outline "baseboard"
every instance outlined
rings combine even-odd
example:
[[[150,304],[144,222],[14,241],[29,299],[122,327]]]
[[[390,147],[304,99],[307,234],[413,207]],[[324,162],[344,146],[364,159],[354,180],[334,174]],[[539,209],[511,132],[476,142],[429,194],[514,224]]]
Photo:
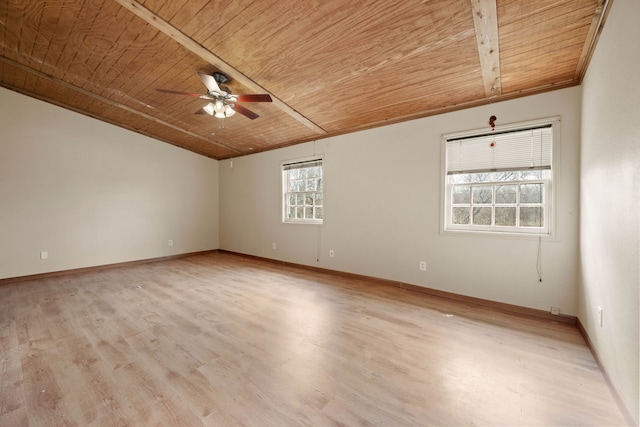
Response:
[[[522,316],[531,317],[575,325],[577,318],[574,316],[563,314],[554,315],[547,311],[521,306],[468,296],[409,284],[403,284],[404,288],[438,297],[479,305],[499,311]]]
[[[536,309],[463,295],[434,289],[376,277],[345,272],[312,266],[294,263],[235,252],[221,249],[219,252],[250,258],[267,262],[335,275],[342,277],[369,281],[378,284],[385,285],[443,298],[449,299],[490,308],[499,311],[522,316],[531,317],[563,323],[575,325],[577,320],[575,316],[562,314],[554,315],[547,311]]]
[[[608,386],[611,391],[613,396],[624,415],[627,423],[631,426],[637,426],[639,425],[632,415],[631,412],[625,403],[621,395],[617,390],[610,378],[607,371],[602,363],[597,351],[583,324],[577,318],[577,328],[585,341],[593,356]]]
[[[217,252],[219,250],[210,250],[186,253],[147,259],[129,261],[95,266],[84,267],[73,269],[63,270],[36,274],[0,279],[0,286],[10,284],[28,281],[62,276],[72,274],[82,273],[114,268],[131,266],[135,265],[181,258]]]

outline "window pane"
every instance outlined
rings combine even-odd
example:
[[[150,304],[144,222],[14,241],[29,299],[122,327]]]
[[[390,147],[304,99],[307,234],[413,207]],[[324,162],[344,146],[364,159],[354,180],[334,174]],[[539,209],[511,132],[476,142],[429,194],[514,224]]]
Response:
[[[474,182],[489,182],[493,180],[493,174],[491,173],[475,173],[477,174],[472,174],[473,183]]]
[[[452,203],[454,204],[466,204],[470,203],[470,186],[453,186]]]
[[[296,205],[303,205],[304,203],[304,194],[296,194]]]
[[[472,191],[473,193],[473,204],[488,204],[492,203],[492,186],[474,186]]]
[[[521,184],[520,187],[520,203],[542,203],[543,199],[543,184]]]
[[[538,180],[542,179],[543,171],[539,170],[534,170],[530,171],[520,171],[520,179],[523,180]]]
[[[473,210],[473,225],[491,225],[491,221],[492,209],[491,207],[474,207]]]
[[[516,207],[495,207],[495,226],[516,226]]]
[[[452,224],[459,224],[468,225],[470,222],[470,208],[464,207],[454,207],[452,210]]]
[[[296,207],[296,212],[295,217],[296,219],[300,219],[304,218],[304,214],[303,207]]]
[[[322,191],[323,189],[323,182],[322,178],[318,178],[316,187],[318,191]]]
[[[322,205],[323,203],[323,194],[321,193],[315,193],[315,205]]]
[[[543,211],[543,207],[520,207],[520,226],[525,227],[542,227],[544,224]]]
[[[311,179],[308,179],[306,182],[306,190],[309,191],[315,191],[316,189],[316,182],[317,182],[315,178]]]
[[[470,174],[457,174],[455,175],[451,175],[450,177],[451,183],[455,184],[468,183],[472,182],[472,179]]]
[[[511,171],[507,171],[505,172],[497,172],[493,175],[495,175],[495,181],[515,181],[517,177],[517,172]]]
[[[496,203],[516,203],[516,185],[496,185]],[[515,220],[515,215],[514,218]]]
[[[316,207],[314,211],[315,215],[315,219],[321,219],[323,218],[322,214],[323,210],[322,207]]]
[[[290,219],[295,219],[295,207],[289,207],[287,211],[287,218]]]
[[[288,205],[295,205],[296,196],[294,195],[296,194],[288,194]]]
[[[313,219],[313,207],[305,207],[305,214],[304,218],[307,219]]]

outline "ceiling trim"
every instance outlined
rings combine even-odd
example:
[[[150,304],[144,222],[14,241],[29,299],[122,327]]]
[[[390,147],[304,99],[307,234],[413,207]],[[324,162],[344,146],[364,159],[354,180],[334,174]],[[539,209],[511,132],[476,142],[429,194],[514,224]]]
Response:
[[[608,0],[598,0],[598,4],[594,13],[588,32],[585,43],[582,50],[574,76],[576,80],[582,81],[587,69],[589,63],[608,14],[612,1]]]
[[[496,0],[471,0],[472,9],[479,56],[484,85],[485,95],[488,98],[501,95],[500,53],[499,52],[497,12]]]
[[[304,116],[264,88],[235,68],[169,23],[153,12],[146,8],[141,4],[134,0],[114,0],[123,7],[130,11],[143,20],[177,42],[182,46],[217,68],[221,71],[231,76],[240,83],[255,92],[268,93],[272,98],[273,104],[290,116],[299,122],[311,129],[318,134],[326,134],[327,132],[311,120]]]
[[[208,143],[216,145],[236,153],[240,153],[240,151],[230,146],[206,138],[196,133],[164,121],[123,104],[109,99],[50,75],[44,73],[0,55],[0,61],[38,77],[67,88],[98,101],[103,102],[113,107],[121,109],[159,124],[173,129],[204,141]],[[64,103],[63,107],[71,110],[81,112],[77,109]],[[47,102],[53,103],[57,105],[62,103],[52,101],[47,98]],[[149,135],[156,139],[158,136]],[[34,94],[30,95],[42,99]],[[121,123],[116,125],[123,127]],[[81,113],[87,115],[86,111]],[[140,131],[133,129],[137,132]]]

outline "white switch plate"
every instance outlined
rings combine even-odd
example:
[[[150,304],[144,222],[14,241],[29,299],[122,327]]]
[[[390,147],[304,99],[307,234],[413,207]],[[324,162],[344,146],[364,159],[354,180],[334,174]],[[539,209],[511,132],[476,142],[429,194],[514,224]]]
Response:
[[[40,252],[40,258],[44,260],[44,259],[48,259],[48,253],[47,251],[44,251]]]
[[[168,240],[168,246],[173,246],[173,240]]]
[[[272,243],[272,249],[277,249],[277,245],[274,241],[274,243]]]
[[[427,267],[427,265],[426,261],[420,261],[419,266],[420,271],[426,271]]]
[[[330,257],[334,257],[335,255],[335,254],[334,250],[329,250],[329,255]]]

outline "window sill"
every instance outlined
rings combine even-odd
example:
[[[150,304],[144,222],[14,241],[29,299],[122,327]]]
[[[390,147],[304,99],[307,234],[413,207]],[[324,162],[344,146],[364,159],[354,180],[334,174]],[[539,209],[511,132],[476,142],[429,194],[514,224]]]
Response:
[[[557,240],[555,235],[549,232],[537,233],[522,233],[510,231],[500,231],[478,230],[447,229],[446,229],[440,231],[441,236],[464,237],[495,238],[504,239],[515,239],[530,240],[542,238],[548,241],[552,241]]]
[[[322,225],[323,221],[322,220],[312,221],[308,220],[302,221],[285,220],[281,222],[284,224],[304,225]]]

